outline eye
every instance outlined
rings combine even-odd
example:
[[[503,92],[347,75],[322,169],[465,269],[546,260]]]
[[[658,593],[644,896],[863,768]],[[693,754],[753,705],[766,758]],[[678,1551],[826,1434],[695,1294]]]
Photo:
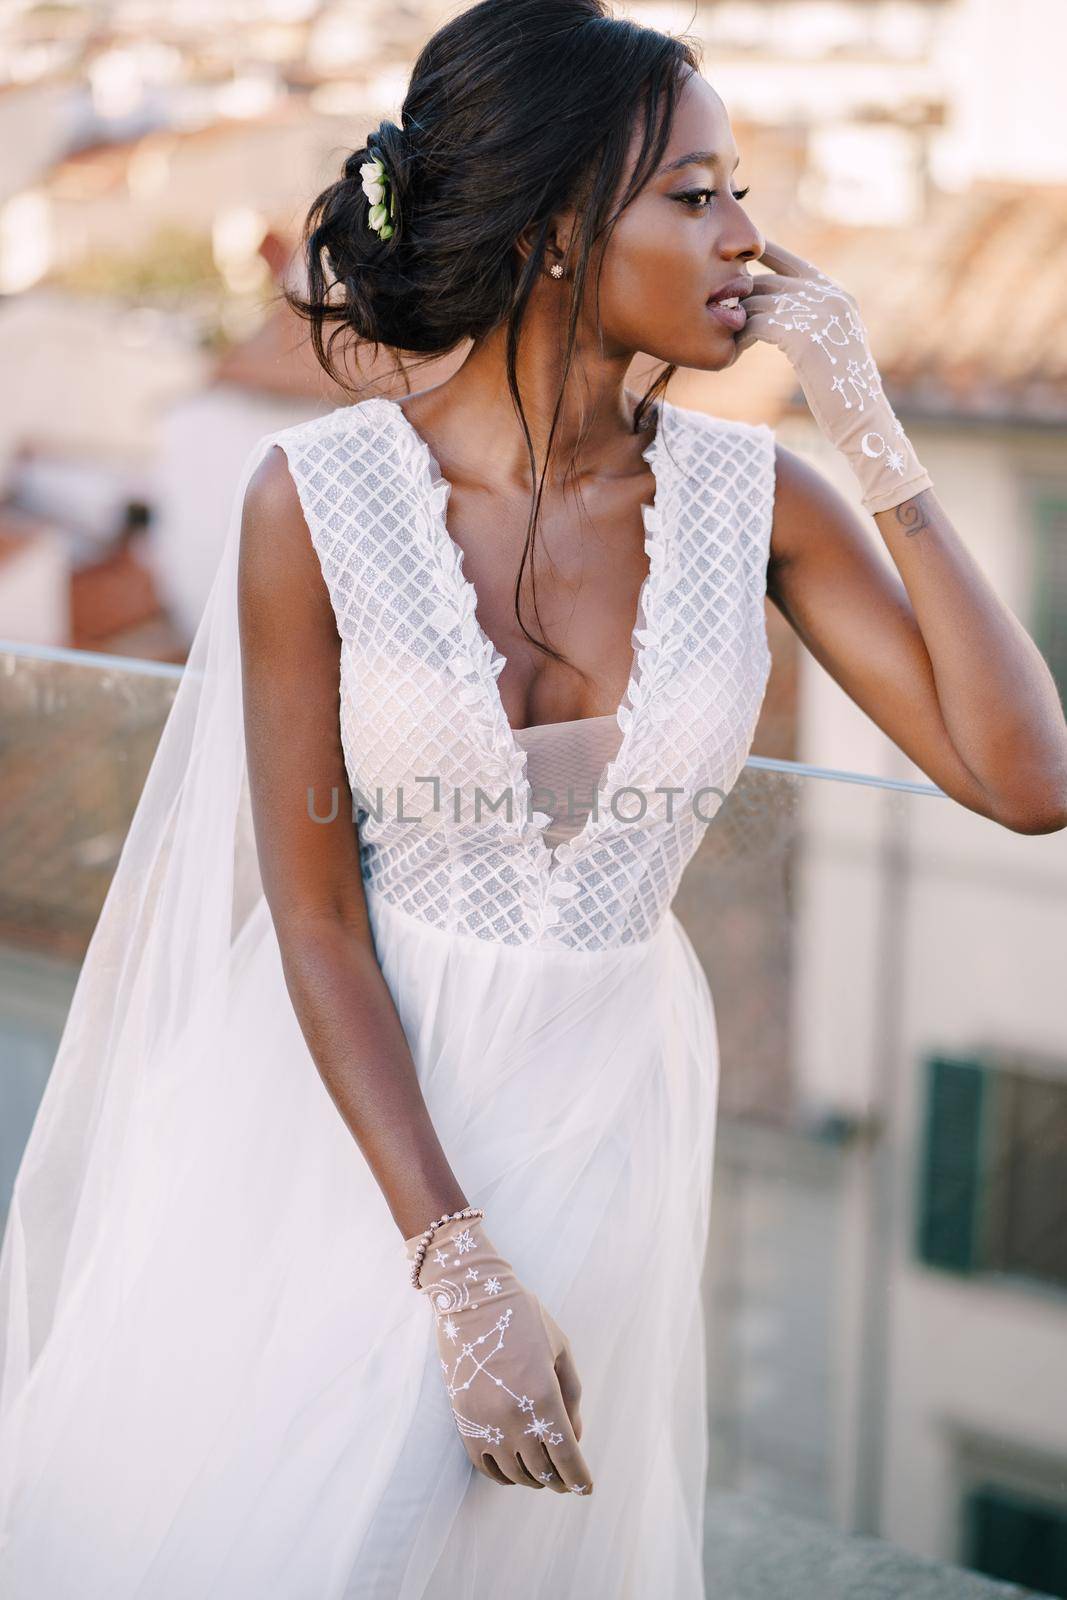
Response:
[[[702,210],[709,208],[695,203],[704,196],[715,197],[718,191],[707,188],[688,191],[675,197],[695,210]],[[749,194],[751,186],[747,186],[739,191],[732,191],[733,198],[738,201],[742,200]]]

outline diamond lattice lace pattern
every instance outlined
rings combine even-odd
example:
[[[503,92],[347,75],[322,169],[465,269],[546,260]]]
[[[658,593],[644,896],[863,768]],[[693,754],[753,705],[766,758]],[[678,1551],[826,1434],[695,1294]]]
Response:
[[[633,632],[634,670],[617,714],[616,754],[601,771],[602,802],[571,836],[554,842],[554,817],[532,806],[527,747],[508,724],[496,682],[506,661],[476,620],[476,593],[463,573],[463,553],[446,529],[450,484],[397,402],[376,396],[271,435],[284,450],[334,609],[341,645],[340,732],[359,827],[361,868],[367,888],[404,912],[443,931],[506,943],[594,951],[645,942],[655,934],[676,892],[682,873],[747,758],[770,671],[764,601],[774,495],[774,434],[767,425],[721,420],[661,400],[656,435],[644,453],[657,483],[653,502],[642,507],[649,570],[640,592]]]

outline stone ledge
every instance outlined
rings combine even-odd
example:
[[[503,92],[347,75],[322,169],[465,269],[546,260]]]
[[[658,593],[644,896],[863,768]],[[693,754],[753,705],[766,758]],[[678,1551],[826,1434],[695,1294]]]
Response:
[[[878,1538],[843,1535],[828,1526],[793,1515],[748,1495],[714,1490],[709,1494],[705,1547],[705,1570],[708,1600],[1023,1600],[1049,1600],[1035,1591],[988,1579],[958,1566],[922,1559]]]

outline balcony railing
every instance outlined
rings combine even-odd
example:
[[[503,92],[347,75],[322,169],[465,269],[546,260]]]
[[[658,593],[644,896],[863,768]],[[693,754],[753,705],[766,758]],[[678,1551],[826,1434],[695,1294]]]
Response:
[[[1067,1595],[1054,1555],[1067,1545],[1067,1056],[1063,969],[1067,942],[1067,833],[1021,837],[967,812],[926,783],[898,783],[753,757],[689,867],[674,906],[706,969],[715,1003],[721,1070],[712,1228],[705,1273],[710,1444],[709,1593],[744,1600],[1003,1595],[1022,1592],[978,1574],[1013,1578],[1033,1592]],[[182,669],[0,642],[0,1217],[50,1067],[79,969]]]

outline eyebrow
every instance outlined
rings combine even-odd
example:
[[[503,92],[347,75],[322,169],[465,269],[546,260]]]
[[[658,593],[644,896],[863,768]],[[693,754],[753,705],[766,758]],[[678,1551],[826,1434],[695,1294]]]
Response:
[[[680,157],[661,167],[660,172],[664,174],[689,165],[705,164],[714,165],[720,162],[722,158],[714,151],[694,151]],[[741,159],[739,154],[731,171],[735,170]]]

